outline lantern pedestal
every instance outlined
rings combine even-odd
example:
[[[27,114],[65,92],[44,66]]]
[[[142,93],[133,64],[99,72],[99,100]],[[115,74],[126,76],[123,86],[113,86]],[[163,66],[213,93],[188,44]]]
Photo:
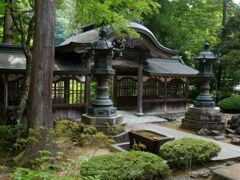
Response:
[[[185,129],[194,130],[192,131],[197,131],[203,128],[205,128],[211,130],[215,130],[222,131],[224,130],[225,120],[224,121],[220,112],[220,108],[219,107],[209,108],[200,108],[192,107],[194,108],[189,108],[188,112],[185,113],[185,117],[182,121],[181,127]]]
[[[209,129],[210,130],[214,130],[223,131],[224,129],[225,120],[223,120],[219,107],[215,107],[215,103],[209,92],[210,88],[209,84],[211,79],[214,75],[212,69],[212,67],[213,61],[217,59],[209,49],[210,45],[208,42],[205,42],[204,47],[204,51],[202,51],[198,57],[194,58],[194,59],[199,61],[199,71],[198,75],[200,82],[200,93],[197,97],[193,108],[189,108],[188,112],[185,113],[185,117],[182,121],[181,127],[187,129],[197,131],[203,128]]]
[[[88,113],[82,115],[81,120],[84,124],[90,125],[94,127],[99,131],[101,131],[109,135],[114,135],[123,133],[125,130],[126,123],[123,122],[123,116],[117,114],[116,109],[113,105],[112,101],[109,97],[108,92],[109,87],[108,82],[111,76],[115,74],[115,72],[112,68],[112,57],[114,48],[112,43],[107,40],[108,32],[108,27],[102,26],[99,31],[100,39],[92,43],[92,46],[94,54],[94,65],[91,71],[97,81],[97,88],[96,97],[92,104],[88,109]]]

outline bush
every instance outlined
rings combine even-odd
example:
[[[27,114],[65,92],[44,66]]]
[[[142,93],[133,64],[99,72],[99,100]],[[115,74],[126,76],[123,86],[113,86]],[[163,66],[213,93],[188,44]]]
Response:
[[[4,125],[0,126],[0,147],[5,149],[9,149],[13,148],[13,146],[16,142],[18,138],[27,138],[27,130],[26,125]]]
[[[193,138],[181,138],[183,139],[172,141],[170,141],[164,144],[160,147],[160,155],[163,159],[168,160],[168,164],[172,167],[177,169],[181,169],[188,165],[188,159],[189,161],[190,159],[193,164],[198,164],[203,165],[219,153],[221,149],[216,143],[211,142],[204,140]]]
[[[95,127],[83,124],[84,123],[74,122],[73,122],[69,120],[59,120],[55,122],[55,131],[57,136],[63,136],[70,137],[71,141],[75,144],[80,146],[81,147],[86,146],[84,147],[88,147],[95,146],[104,147],[107,145],[115,143],[115,142],[111,136],[108,136],[106,135],[102,132],[97,131],[97,130]]]
[[[228,98],[224,99],[217,103],[219,104],[216,104],[220,107],[223,112],[235,113],[239,113],[240,111],[240,95],[235,95],[237,96],[232,96]]]
[[[151,153],[146,152],[134,151],[129,152],[120,152],[116,153],[97,156],[93,157],[87,161],[84,161],[81,165],[80,173],[83,178],[91,176],[94,177],[98,177],[102,180],[111,180],[115,179],[120,180],[129,180],[133,179],[138,180],[145,180],[143,179],[149,180],[162,177],[166,177],[170,176],[170,170],[167,164],[163,160],[163,159]]]

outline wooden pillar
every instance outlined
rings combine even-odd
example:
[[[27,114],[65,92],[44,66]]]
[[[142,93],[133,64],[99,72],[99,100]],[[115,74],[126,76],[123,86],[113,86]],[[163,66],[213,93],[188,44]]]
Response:
[[[137,106],[137,115],[143,115],[143,66],[141,63],[138,69],[138,91]]]
[[[187,80],[185,84],[185,92],[186,104],[186,108],[184,109],[188,110],[188,102],[189,88],[189,78],[186,78]]]
[[[85,78],[85,108],[87,113],[88,108],[90,105],[90,87],[91,77],[88,75],[86,75]]]
[[[164,77],[164,112],[167,112],[167,77]]]
[[[8,74],[4,74],[4,78],[3,76],[4,80],[4,88],[3,86],[4,90],[4,108],[3,106],[4,110],[4,118],[3,116],[4,120],[3,124],[6,124],[7,120],[7,116],[8,102]]]
[[[112,98],[113,106],[116,107],[117,105],[117,77],[116,73],[113,77],[113,83]]]

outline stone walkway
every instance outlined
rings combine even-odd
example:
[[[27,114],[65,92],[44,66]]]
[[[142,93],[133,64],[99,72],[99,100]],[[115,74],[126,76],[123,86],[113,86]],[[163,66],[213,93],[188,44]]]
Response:
[[[157,122],[167,122],[167,120],[162,118],[160,118],[156,116],[138,116],[136,115],[136,111],[131,110],[127,111],[122,111],[118,110],[117,113],[121,115],[123,115],[123,121],[127,123],[128,124],[142,123]]]
[[[221,151],[218,155],[218,156],[213,158],[213,160],[224,160],[231,159],[240,158],[240,147],[238,146],[222,142],[211,139],[205,137],[192,134],[169,128],[162,126],[159,124],[144,123],[140,123],[132,124],[128,123],[127,126],[127,130],[135,130],[142,129],[149,130],[161,133],[167,135],[175,137],[175,139],[179,139],[185,137],[192,137],[206,140],[211,141],[216,143],[221,147]]]

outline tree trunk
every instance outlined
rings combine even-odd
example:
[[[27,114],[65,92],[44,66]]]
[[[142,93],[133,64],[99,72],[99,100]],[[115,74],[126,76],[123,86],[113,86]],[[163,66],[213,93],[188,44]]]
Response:
[[[35,29],[33,51],[32,77],[29,95],[28,118],[28,127],[34,130],[31,134],[31,130],[29,135],[34,137],[38,142],[37,144],[32,141],[28,143],[25,151],[24,156],[21,161],[21,164],[25,163],[29,160],[39,157],[39,150],[49,150],[54,156],[55,150],[55,146],[53,140],[53,123],[51,118],[52,108],[52,98],[51,94],[52,86],[53,66],[54,58],[54,27],[56,7],[56,0],[35,0],[36,4],[35,11],[35,16],[36,20]]]
[[[221,98],[221,94],[222,78],[222,64],[219,64],[218,70],[217,73],[217,89],[216,98],[216,102],[219,102]],[[226,22],[227,6],[227,0],[223,0],[223,4],[222,17],[222,27],[223,25],[221,35],[221,40],[224,40],[226,32],[225,34],[225,31],[224,26]]]
[[[6,8],[5,12],[4,21],[4,28],[3,39],[3,43],[5,43],[12,44],[13,40],[13,28],[12,30],[13,23],[12,14],[11,16],[10,8]],[[12,2],[12,0],[5,0],[5,2],[11,4]]]

